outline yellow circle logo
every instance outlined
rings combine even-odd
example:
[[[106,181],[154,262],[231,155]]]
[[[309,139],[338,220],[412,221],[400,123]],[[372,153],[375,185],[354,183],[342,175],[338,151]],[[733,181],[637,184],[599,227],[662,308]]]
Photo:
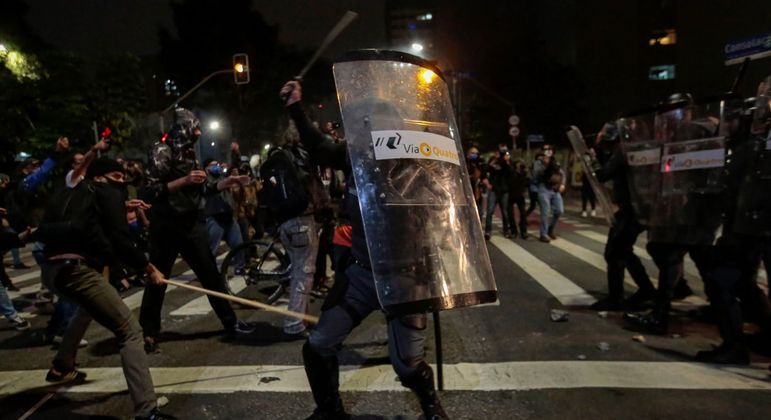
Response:
[[[432,151],[430,145],[426,143],[422,143],[420,146],[420,151],[424,156],[428,157],[432,155]]]

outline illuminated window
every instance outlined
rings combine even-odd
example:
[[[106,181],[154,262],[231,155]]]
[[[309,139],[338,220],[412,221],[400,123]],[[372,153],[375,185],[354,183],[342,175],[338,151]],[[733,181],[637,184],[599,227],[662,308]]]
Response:
[[[677,39],[676,30],[672,29],[663,30],[655,31],[651,34],[649,41],[649,46],[664,45],[672,45],[676,43]]]
[[[419,21],[429,21],[433,19],[433,17],[431,13],[427,13],[419,15],[415,18]]]
[[[670,80],[675,79],[675,65],[660,65],[650,67],[649,72],[649,80]]]

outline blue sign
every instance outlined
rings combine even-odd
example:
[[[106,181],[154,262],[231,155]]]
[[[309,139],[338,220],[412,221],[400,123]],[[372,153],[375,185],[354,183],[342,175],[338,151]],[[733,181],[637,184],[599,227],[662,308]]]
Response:
[[[724,49],[726,57],[725,65],[730,65],[740,63],[746,58],[757,59],[771,56],[771,33],[761,35],[734,41],[726,44]]]
[[[541,134],[531,134],[527,136],[527,141],[530,143],[544,142],[544,136]]]

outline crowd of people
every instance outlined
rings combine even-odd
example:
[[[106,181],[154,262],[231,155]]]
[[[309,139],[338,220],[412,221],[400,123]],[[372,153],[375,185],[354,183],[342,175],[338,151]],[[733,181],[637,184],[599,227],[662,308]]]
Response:
[[[146,163],[110,158],[110,139],[103,138],[87,151],[73,152],[66,137],[58,138],[44,161],[31,158],[21,162],[13,178],[0,173],[0,215],[3,221],[2,252],[17,249],[29,240],[44,290],[55,304],[43,339],[59,346],[46,379],[50,382],[82,381],[87,374],[75,368],[78,348],[88,344],[83,338],[92,319],[109,329],[119,340],[122,365],[137,418],[172,418],[160,412],[146,356],[161,351],[162,309],[168,279],[178,255],[190,266],[204,289],[227,293],[215,260],[223,240],[231,250],[248,240],[270,234],[280,239],[291,260],[288,310],[307,314],[311,290],[329,292],[318,324],[311,331],[302,319],[287,316],[283,325],[287,340],[306,339],[301,354],[317,408],[311,418],[347,418],[339,392],[337,353],[344,338],[372,312],[380,310],[358,199],[345,144],[333,122],[319,126],[311,121],[302,106],[302,85],[291,80],[281,90],[291,124],[280,146],[270,150],[261,165],[242,155],[238,143],[232,143],[228,163],[210,158],[200,163],[193,147],[202,134],[200,123],[193,112],[179,107],[171,130],[150,149]],[[594,171],[590,174],[601,182],[613,181],[613,202],[618,206],[606,245],[608,296],[593,305],[593,310],[630,311],[625,318],[649,332],[666,333],[670,299],[691,294],[682,278],[682,256],[689,251],[701,270],[718,318],[729,315],[730,325],[719,324],[726,344],[718,350],[701,355],[705,361],[726,363],[749,362],[733,317],[735,291],[717,281],[705,247],[665,247],[649,242],[649,250],[661,272],[657,290],[632,246],[645,227],[636,214],[619,133],[611,123],[603,128],[591,153]],[[466,166],[486,238],[491,239],[496,211],[502,222],[503,237],[528,239],[528,217],[538,206],[540,215],[537,239],[545,244],[557,239],[555,229],[563,212],[567,177],[550,144],[543,145],[530,164],[514,155],[504,143],[485,155],[474,144],[466,149]],[[426,315],[387,316],[390,360],[402,384],[416,394],[427,419],[447,418],[434,387],[433,371],[424,359]],[[256,327],[239,319],[228,301],[209,295],[209,301],[229,340],[254,333]],[[31,325],[17,314],[6,291],[17,289],[1,265],[0,309],[16,330],[27,330]],[[769,300],[759,298],[759,290],[743,291],[742,300],[766,327]],[[145,287],[139,318],[134,316],[118,293],[134,286]],[[623,281],[627,269],[639,289],[624,300]],[[583,216],[587,216],[587,201],[595,215],[592,190],[584,191]],[[630,312],[654,300],[654,312],[645,316]],[[14,269],[26,269],[17,252],[12,251]],[[334,282],[327,278],[327,259],[332,260]],[[242,270],[247,261],[236,261],[236,270]]]

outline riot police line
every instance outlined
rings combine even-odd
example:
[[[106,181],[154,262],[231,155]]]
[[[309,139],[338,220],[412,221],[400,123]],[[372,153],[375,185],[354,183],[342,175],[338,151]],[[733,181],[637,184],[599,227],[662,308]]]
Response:
[[[623,116],[605,127],[601,137],[610,153],[598,160],[595,150],[582,155],[585,165],[589,168],[596,186],[610,179],[614,180],[614,202],[619,206],[612,223],[605,254],[608,265],[608,297],[594,305],[599,310],[628,310],[652,301],[653,309],[646,313],[630,311],[623,315],[630,328],[654,334],[668,334],[671,317],[671,302],[677,286],[682,280],[683,263],[686,253],[692,258],[703,281],[710,306],[706,310],[718,325],[722,343],[714,349],[697,353],[697,360],[713,363],[749,364],[749,343],[742,330],[743,321],[748,320],[761,327],[761,346],[769,346],[771,331],[771,312],[768,299],[757,285],[756,276],[761,260],[769,251],[771,212],[771,76],[760,83],[756,97],[745,99],[733,93],[697,101],[687,94],[675,94],[653,108]],[[658,286],[655,290],[632,248],[637,236],[647,230],[647,250],[659,270]],[[623,272],[626,267],[639,287],[630,298],[623,302]],[[601,188],[595,188],[598,194],[608,194]]]

